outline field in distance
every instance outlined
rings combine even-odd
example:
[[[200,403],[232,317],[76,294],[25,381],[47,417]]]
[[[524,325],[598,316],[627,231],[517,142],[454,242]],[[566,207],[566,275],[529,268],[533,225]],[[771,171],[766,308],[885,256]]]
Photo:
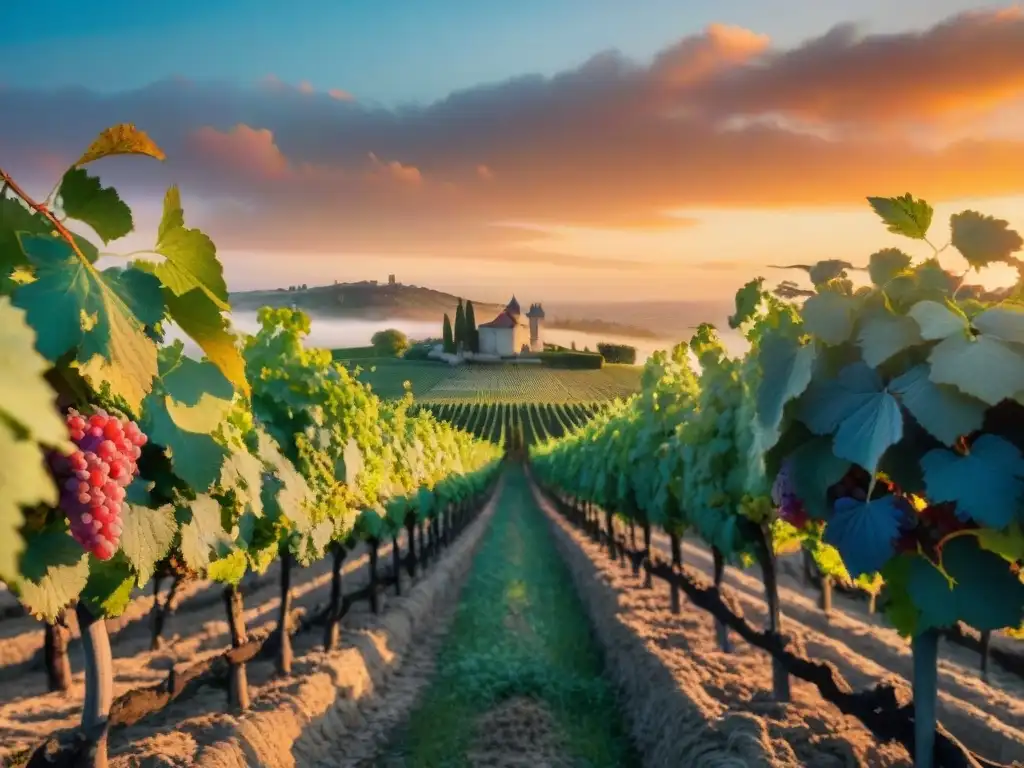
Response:
[[[380,358],[344,361],[349,368],[360,367],[359,379],[370,385],[379,396],[386,399],[401,397],[404,392],[403,383],[409,380],[415,401],[424,404],[462,403],[533,403],[538,404],[591,403],[629,397],[640,389],[641,366],[607,364],[600,370],[557,369],[539,365],[519,364],[470,365],[450,366],[439,362]]]

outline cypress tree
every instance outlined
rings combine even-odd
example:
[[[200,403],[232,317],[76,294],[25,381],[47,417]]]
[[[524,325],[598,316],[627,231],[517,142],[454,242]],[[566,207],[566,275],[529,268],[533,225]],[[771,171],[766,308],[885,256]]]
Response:
[[[443,323],[443,347],[445,352],[451,354],[455,353],[456,349],[453,334],[451,321],[449,315],[445,312]]]
[[[465,314],[466,344],[470,351],[475,353],[479,351],[478,346],[478,335],[473,304],[471,300],[466,303]]]
[[[465,313],[461,298],[460,298],[457,305],[454,327],[454,342],[457,350],[464,348],[466,343]]]

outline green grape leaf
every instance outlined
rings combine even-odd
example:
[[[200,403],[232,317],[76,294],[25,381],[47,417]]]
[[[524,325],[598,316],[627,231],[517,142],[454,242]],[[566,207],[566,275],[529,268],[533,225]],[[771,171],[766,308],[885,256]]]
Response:
[[[112,618],[121,615],[128,606],[136,582],[129,563],[123,553],[118,552],[110,560],[104,561],[89,557],[89,577],[81,596],[82,601],[95,617]]]
[[[259,458],[244,450],[233,450],[223,465],[219,485],[224,489],[234,489],[238,491],[248,510],[257,518],[263,515],[262,493],[263,481],[263,464]]]
[[[825,529],[823,541],[835,547],[839,552],[851,578],[880,571],[895,554],[895,543],[906,515],[897,498],[890,495],[868,501],[859,501],[851,497],[844,497],[837,500],[833,514]]]
[[[857,340],[864,360],[869,366],[876,368],[898,353],[923,342],[917,323],[909,316],[893,314],[887,311],[879,311],[869,315],[862,321]]]
[[[922,629],[953,626],[958,618],[958,606],[953,586],[942,572],[926,558],[916,555],[911,562],[907,590],[919,613],[918,627]]]
[[[207,569],[208,578],[219,583],[231,585],[237,585],[245,575],[248,565],[248,561],[244,552],[236,549],[225,556],[211,562]]]
[[[203,350],[207,357],[241,393],[248,395],[250,390],[245,371],[245,363],[238,347],[238,338],[229,331],[227,322],[217,305],[201,289],[194,289],[179,297],[169,290],[164,291],[164,297],[170,318]]]
[[[357,442],[350,438],[347,442],[342,456],[336,461],[335,474],[337,479],[349,486],[354,486],[365,465],[362,453]]]
[[[888,231],[914,239],[924,240],[932,222],[934,210],[926,201],[913,198],[909,193],[899,197],[867,197],[868,201],[874,211],[886,224]]]
[[[768,336],[763,341],[758,354],[758,361],[762,370],[762,381],[757,393],[757,416],[761,428],[775,439],[766,439],[763,448],[769,449],[778,439],[777,431],[782,419],[786,404],[804,393],[811,380],[816,351],[813,345],[801,345],[796,341],[784,337]]]
[[[978,438],[965,457],[944,449],[932,450],[922,458],[921,463],[924,472],[928,499],[933,502],[956,502],[957,515],[962,518],[969,516],[983,526],[995,529],[1003,529],[1013,520],[1024,497],[1024,458],[1017,447],[998,436],[986,434]]]
[[[204,394],[198,403],[192,406],[183,404],[170,397],[164,398],[164,404],[173,423],[181,430],[192,433],[210,434],[216,431],[223,423],[228,416],[232,406],[231,401],[218,398],[208,394]]]
[[[59,193],[63,210],[67,216],[89,225],[106,244],[130,233],[134,227],[131,210],[121,199],[114,188],[102,186],[99,179],[90,175],[83,169],[73,167],[66,172],[61,182]]]
[[[801,313],[807,331],[829,345],[835,346],[843,343],[849,339],[854,327],[857,302],[853,297],[830,291],[825,291],[809,297],[804,304]]]
[[[184,406],[197,406],[204,397],[210,396],[229,402],[234,394],[234,388],[219,369],[212,363],[205,361],[198,361],[184,355],[179,347],[162,348],[160,374],[164,391],[173,399]]]
[[[231,543],[231,537],[223,530],[220,505],[216,500],[202,493],[188,503],[187,508],[178,511],[188,518],[181,526],[181,538],[180,549],[187,566],[198,572],[205,572],[210,563],[211,551],[219,552],[228,548]]]
[[[948,446],[954,446],[959,438],[980,429],[983,423],[986,409],[985,405],[977,400],[961,393],[957,389],[934,383],[929,377],[930,371],[927,365],[922,364],[914,367],[889,383],[889,390],[898,396],[903,405],[926,431]]]
[[[974,317],[972,324],[979,331],[987,337],[1010,343],[1024,344],[1024,306],[1011,304],[1001,304],[987,309]]]
[[[16,578],[8,583],[17,593],[22,603],[34,617],[52,622],[64,608],[81,593],[89,577],[89,558],[80,545],[64,530],[51,529],[26,535],[26,547],[21,558],[20,578]]]
[[[23,522],[21,506],[32,506],[39,503],[56,504],[57,494],[54,482],[45,468],[44,457],[37,444],[30,440],[19,440],[1,417],[0,420],[0,456],[4,457],[0,465],[0,579],[14,580],[19,572],[17,559],[25,547],[19,530]]]
[[[811,517],[821,520],[828,520],[833,512],[827,500],[827,490],[844,477],[850,467],[850,462],[834,455],[828,437],[817,437],[809,440],[802,445],[789,456],[789,476],[798,497]]]
[[[898,275],[909,269],[912,262],[911,256],[896,248],[888,248],[875,252],[870,256],[868,270],[871,281],[875,286],[883,287]]]
[[[996,554],[981,548],[976,537],[967,536],[949,540],[942,549],[942,566],[955,583],[953,590],[958,618],[969,626],[980,631],[1019,627],[1024,619],[1024,585],[1005,559]]]
[[[163,446],[167,451],[175,474],[192,488],[200,492],[207,491],[217,480],[229,451],[208,432],[191,432],[175,421],[172,411],[168,406],[169,398],[155,393],[147,397],[143,405],[142,427],[152,443]]]
[[[874,472],[887,449],[899,441],[903,434],[903,418],[896,398],[883,387],[881,380],[876,372],[863,363],[854,363],[843,368],[835,379],[812,383],[800,402],[800,418],[816,435],[834,435],[833,449],[836,456],[856,463],[870,472]]]
[[[909,595],[909,585],[913,561],[918,556],[905,553],[892,558],[880,571],[888,592],[888,598],[884,604],[884,613],[889,622],[903,638],[916,635],[918,620],[920,613],[916,606],[916,601]]]
[[[151,578],[155,564],[168,553],[178,531],[178,527],[172,506],[168,505],[156,509],[130,504],[123,516],[122,531],[120,547],[137,574],[140,586],[146,583]]]
[[[853,265],[846,261],[834,259],[820,260],[814,264],[807,270],[811,281],[815,286],[822,286],[834,280],[845,278],[847,269],[852,269]]]
[[[1019,522],[1012,522],[1005,531],[998,531],[983,528],[975,531],[981,548],[999,555],[1009,562],[1024,561],[1024,530]]]
[[[995,262],[1006,262],[1014,252],[1019,251],[1024,245],[1024,239],[1015,231],[1009,228],[1009,222],[968,210],[951,216],[950,223],[952,235],[951,243],[976,270]]]
[[[199,230],[185,227],[179,192],[176,186],[171,186],[165,196],[163,214],[158,231],[158,238],[154,251],[165,257],[164,261],[157,263],[146,262],[143,268],[158,276],[166,288],[179,298],[193,290],[201,290],[219,310],[229,310],[228,292],[221,264],[216,255],[216,247],[210,238]]]
[[[99,380],[109,382],[112,393],[123,398],[131,409],[137,410],[157,373],[157,350],[145,331],[144,325],[155,325],[162,317],[163,304],[157,282],[149,275],[130,269],[114,275],[99,272],[89,264],[83,264],[65,242],[46,237],[21,236],[22,246],[36,268],[36,280],[19,288],[13,297],[15,305],[25,310],[28,321],[38,332],[37,348],[49,360],[54,361],[78,347],[78,361],[88,363],[81,371],[97,387]]]
[[[959,334],[966,337],[969,327],[967,318],[958,308],[950,304],[945,304],[930,300],[925,300],[916,303],[909,311],[909,315],[914,318],[921,330],[921,334],[924,339],[931,341],[943,339]]]
[[[81,166],[105,157],[128,154],[149,156],[161,161],[165,159],[165,154],[145,132],[136,128],[133,124],[121,123],[103,130],[74,165]]]
[[[945,339],[935,346],[930,355],[932,381],[957,387],[961,391],[993,406],[1005,399],[1011,399],[1020,392],[1024,376],[1024,355],[1012,346],[986,335],[981,335],[973,338],[963,335],[955,335]]]
[[[39,442],[55,447],[69,447],[67,428],[56,407],[56,394],[43,377],[50,366],[35,349],[37,337],[35,331],[27,324],[24,312],[12,306],[8,297],[0,297],[0,411]]]
[[[22,248],[18,233],[45,236],[53,232],[53,227],[45,218],[29,209],[20,199],[0,196],[0,290],[5,294],[10,293],[16,285],[9,277],[15,270],[29,266],[29,261]]]

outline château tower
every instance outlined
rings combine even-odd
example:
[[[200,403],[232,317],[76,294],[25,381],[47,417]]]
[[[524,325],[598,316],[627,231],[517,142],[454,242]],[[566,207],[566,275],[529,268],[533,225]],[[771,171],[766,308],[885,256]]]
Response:
[[[541,331],[545,313],[540,303],[533,303],[528,311],[527,316],[529,320],[530,332],[530,347],[535,351],[542,349]]]

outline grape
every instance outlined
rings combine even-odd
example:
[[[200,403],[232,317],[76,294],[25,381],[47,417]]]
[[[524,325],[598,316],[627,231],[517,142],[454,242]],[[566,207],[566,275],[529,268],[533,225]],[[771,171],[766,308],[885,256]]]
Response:
[[[72,408],[65,417],[69,435],[78,448],[69,455],[57,454],[51,457],[51,465],[62,489],[60,504],[68,518],[72,536],[88,551],[99,559],[108,560],[116,552],[122,530],[122,515],[127,488],[138,472],[137,461],[148,439],[134,422],[113,416],[100,408],[87,418]]]
[[[773,484],[771,495],[774,504],[779,508],[779,517],[799,529],[804,529],[810,521],[810,517],[806,511],[802,501],[797,495],[789,473],[789,464],[787,461],[781,468]]]

